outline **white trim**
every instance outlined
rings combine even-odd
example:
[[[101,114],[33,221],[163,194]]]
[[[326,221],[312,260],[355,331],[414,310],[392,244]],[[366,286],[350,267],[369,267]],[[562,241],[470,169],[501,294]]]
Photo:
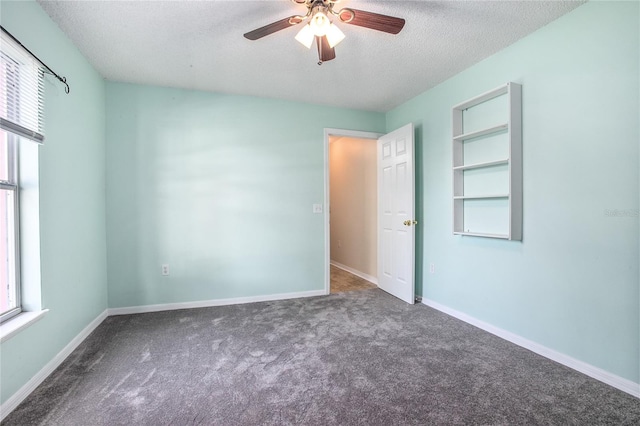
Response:
[[[378,282],[377,278],[364,273],[335,261],[331,259],[330,264],[335,266],[338,268],[357,276],[377,286]]]
[[[37,373],[14,394],[3,403],[0,407],[0,422],[9,414],[43,382],[87,337],[99,325],[107,318],[108,313],[106,309],[92,321]]]
[[[270,301],[320,296],[325,295],[324,290],[315,290],[313,291],[286,293],[272,295],[256,296],[222,299],[218,299],[203,301],[172,303],[113,308],[108,309],[109,316],[118,315],[123,315],[164,311],[186,309],[222,306]]]
[[[385,134],[382,133],[363,131],[350,130],[331,128],[324,128],[324,144],[323,148],[324,162],[324,242],[325,246],[324,253],[325,285],[324,295],[330,294],[330,213],[330,199],[329,150],[330,136],[349,137],[365,139],[371,139],[376,140]]]
[[[50,310],[46,309],[44,310],[29,312],[23,312],[12,318],[6,321],[0,325],[0,344],[5,342],[22,330],[28,327],[42,318]]]
[[[492,325],[434,301],[429,299],[423,298],[422,303],[435,309],[481,329],[531,351],[575,370],[627,393],[640,399],[640,384],[634,382],[616,375],[597,367],[576,359],[510,332]]]

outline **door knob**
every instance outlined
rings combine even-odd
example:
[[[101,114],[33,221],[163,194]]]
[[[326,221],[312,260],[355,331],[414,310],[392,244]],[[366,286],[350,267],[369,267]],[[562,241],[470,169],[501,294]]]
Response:
[[[415,220],[406,220],[402,223],[406,226],[417,225],[418,222]]]

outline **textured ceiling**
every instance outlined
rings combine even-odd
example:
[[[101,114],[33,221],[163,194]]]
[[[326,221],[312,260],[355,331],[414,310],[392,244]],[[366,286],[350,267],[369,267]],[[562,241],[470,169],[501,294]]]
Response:
[[[256,41],[245,40],[243,33],[289,16],[306,12],[306,8],[286,0],[236,1],[60,1],[38,0],[42,7],[69,37],[99,73],[108,80],[276,98],[367,110],[385,112],[491,55],[580,5],[577,1],[401,1],[343,0],[336,8],[348,7],[405,18],[405,28],[396,36],[352,25],[338,24],[347,38],[336,47],[336,59],[319,66],[315,48],[308,50],[294,39],[299,27],[294,26]]]

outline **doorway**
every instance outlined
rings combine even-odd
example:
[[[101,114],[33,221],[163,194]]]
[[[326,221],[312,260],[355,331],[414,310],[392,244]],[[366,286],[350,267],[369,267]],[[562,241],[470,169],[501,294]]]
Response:
[[[331,274],[330,270],[332,241],[331,230],[331,195],[329,153],[331,136],[375,140],[376,158],[376,179],[377,199],[376,220],[377,284],[380,289],[410,304],[415,303],[415,227],[418,223],[415,219],[414,125],[409,123],[385,135],[368,132],[350,131],[334,129],[325,129],[324,157],[325,161],[325,294],[331,294]],[[357,217],[346,225],[355,226],[359,221]]]
[[[329,129],[325,130],[326,177],[325,181],[325,196],[327,212],[326,235],[326,263],[327,267],[326,294],[364,289],[377,288],[377,196],[376,143],[380,134],[375,133]]]

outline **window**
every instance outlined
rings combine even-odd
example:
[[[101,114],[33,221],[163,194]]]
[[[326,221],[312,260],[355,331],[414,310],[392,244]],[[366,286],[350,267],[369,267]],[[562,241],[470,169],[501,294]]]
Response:
[[[21,312],[20,296],[19,263],[19,238],[18,213],[19,199],[17,148],[17,136],[0,129],[0,322],[10,318]]]
[[[29,202],[30,194],[24,191],[24,184],[29,182],[32,165],[23,162],[24,182],[19,171],[21,152],[32,153],[33,141],[40,143],[44,140],[43,129],[43,108],[44,76],[41,64],[10,35],[2,27],[2,37],[0,45],[0,324],[24,311],[36,311],[39,304],[30,302],[40,292],[24,288],[21,278],[26,278],[28,270],[21,274],[21,234],[27,235],[27,239],[33,239],[29,227],[20,232],[21,215],[20,204],[21,193]],[[28,261],[27,269],[39,264],[39,256],[36,261],[32,259],[22,259]],[[24,158],[34,158],[33,153]],[[15,320],[12,324],[23,320]]]

